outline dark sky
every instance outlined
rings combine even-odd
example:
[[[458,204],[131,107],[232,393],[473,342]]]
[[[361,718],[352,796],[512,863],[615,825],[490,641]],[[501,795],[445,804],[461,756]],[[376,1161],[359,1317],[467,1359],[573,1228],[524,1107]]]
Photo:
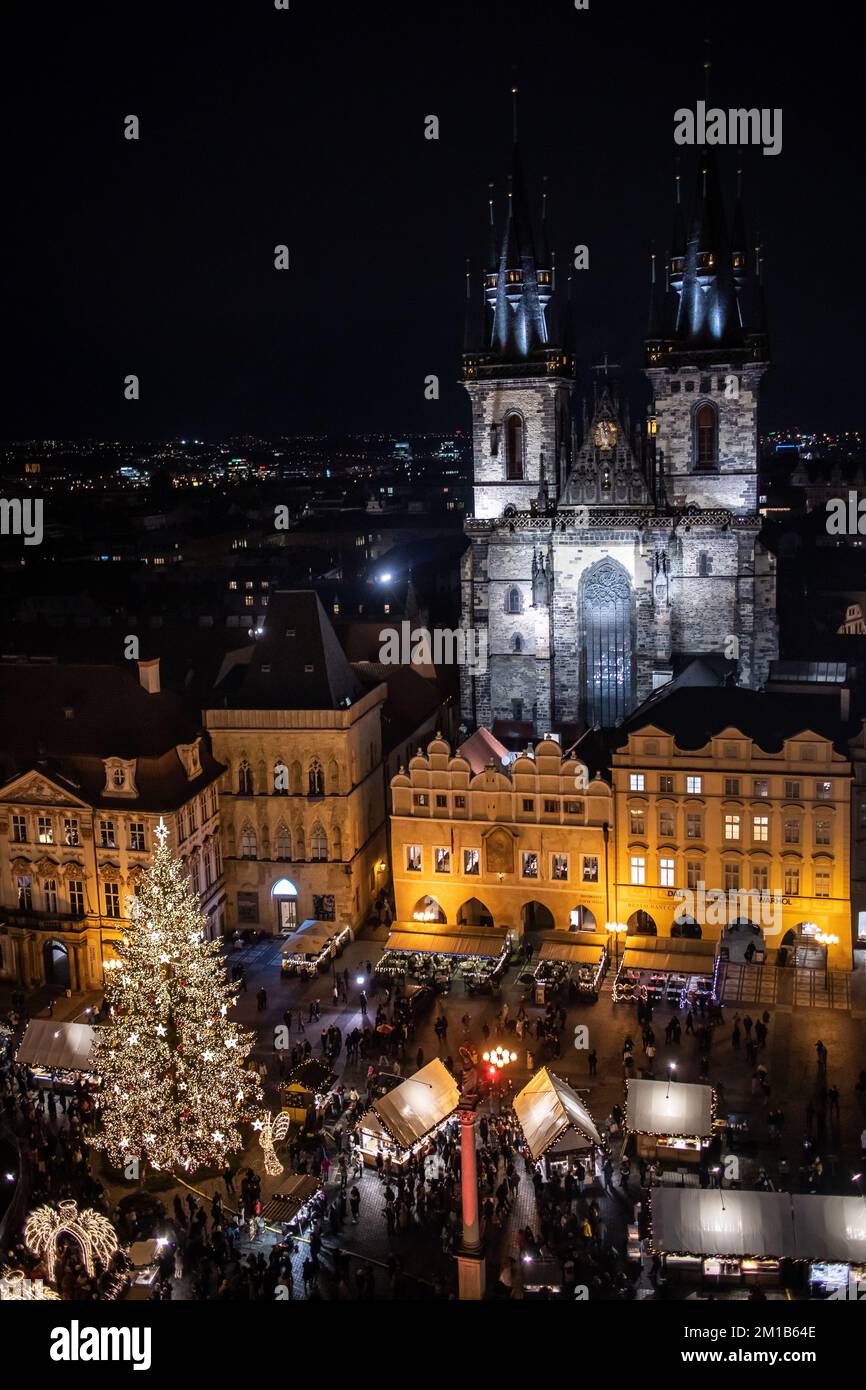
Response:
[[[762,424],[843,429],[863,423],[864,196],[861,51],[849,32],[851,8],[829,2],[800,13],[786,4],[591,3],[584,13],[567,0],[366,3],[336,7],[321,0],[293,0],[287,13],[265,0],[215,4],[32,4],[13,5],[4,66],[4,320],[12,361],[3,374],[3,434],[8,438],[85,435],[132,438],[316,431],[448,429],[469,423],[468,400],[459,385],[465,255],[484,252],[487,182],[495,179],[501,209],[510,157],[512,68],[518,70],[520,138],[533,202],[547,173],[561,260],[577,241],[589,245],[592,268],[575,279],[579,356],[584,367],[604,353],[636,373],[646,324],[650,249],[664,250],[672,221],[673,111],[702,96],[704,40],[712,37],[711,98],[720,105],[783,107],[783,151],[775,159],[749,149],[742,158],[748,208],[764,243],[774,367],[766,379]],[[133,371],[141,378],[142,400],[123,401],[123,377]],[[430,372],[441,377],[441,400],[425,402],[422,382]],[[290,246],[290,271],[272,268],[276,243]],[[141,140],[123,140],[123,118],[140,116]],[[439,142],[422,138],[427,114],[440,117]],[[724,152],[722,165],[731,188],[738,156]],[[686,151],[683,188],[690,195],[694,177]]]

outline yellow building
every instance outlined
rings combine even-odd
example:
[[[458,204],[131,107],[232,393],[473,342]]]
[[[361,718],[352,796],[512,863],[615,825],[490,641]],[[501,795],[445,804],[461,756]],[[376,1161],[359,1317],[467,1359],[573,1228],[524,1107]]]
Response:
[[[453,753],[447,741],[437,736],[392,779],[391,852],[397,921],[428,920],[464,925],[492,925],[520,936],[526,929],[603,930],[608,917],[608,827],[612,822],[611,788],[600,778],[590,780],[585,763],[563,754],[558,742],[547,738],[506,767],[492,763],[474,771],[469,758]]]
[[[159,662],[139,662],[139,681],[131,670],[110,666],[66,666],[24,661],[0,665],[0,700],[15,715],[6,727],[0,750],[0,977],[28,990],[43,985],[80,992],[103,987],[103,962],[111,957],[127,916],[127,902],[149,862],[157,824],[164,817],[199,898],[211,937],[221,933],[224,892],[220,854],[216,781],[222,769],[212,758],[208,740],[174,694],[160,691]]]
[[[225,705],[205,710],[204,720],[213,740],[214,753],[226,767],[220,786],[224,859],[227,872],[227,928],[255,927],[271,932],[289,932],[309,917],[357,928],[365,919],[378,892],[387,882],[385,807],[381,712],[388,690],[383,683],[365,691],[347,662],[316,594],[310,590],[274,593],[263,633],[258,641],[227,656],[216,685]]]
[[[652,699],[618,731],[621,741],[611,759],[616,807],[613,913],[636,934],[697,936],[730,942],[751,937],[768,953],[783,944],[799,948],[800,958],[818,965],[824,957],[819,933],[839,938],[827,947],[829,965],[850,970],[853,956],[850,898],[850,821],[852,770],[837,703],[828,697],[779,696],[735,688],[688,688]],[[761,935],[729,929],[737,922],[759,926]]]

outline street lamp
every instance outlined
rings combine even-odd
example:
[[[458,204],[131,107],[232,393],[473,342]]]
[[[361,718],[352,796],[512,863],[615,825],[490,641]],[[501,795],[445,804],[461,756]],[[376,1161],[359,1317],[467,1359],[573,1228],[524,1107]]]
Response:
[[[676,1069],[676,1063],[668,1063],[668,1081],[666,1095],[666,1100],[669,1099],[671,1082],[673,1073]]]
[[[627,933],[628,929],[627,924],[623,923],[610,922],[606,923],[606,931],[613,936],[615,952],[615,969],[618,965],[619,959],[619,953],[618,942],[620,935]]]
[[[482,1059],[488,1066],[488,1072],[492,1083],[497,1086],[499,1097],[499,1106],[501,1114],[501,1089],[498,1089],[505,1068],[517,1061],[517,1053],[497,1045],[493,1050],[483,1052]]]
[[[839,943],[839,937],[831,933],[821,931],[816,933],[814,939],[820,944],[825,945],[825,986],[829,997],[830,990],[829,979],[829,952],[826,948]]]

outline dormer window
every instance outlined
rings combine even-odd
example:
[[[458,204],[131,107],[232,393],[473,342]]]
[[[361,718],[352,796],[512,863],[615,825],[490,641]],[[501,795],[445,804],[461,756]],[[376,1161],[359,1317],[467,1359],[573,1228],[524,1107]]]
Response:
[[[125,760],[117,758],[112,758],[105,761],[105,779],[104,794],[113,797],[120,797],[133,798],[139,795],[135,780],[135,760]]]
[[[116,766],[112,769],[111,778],[113,786],[117,788],[123,788],[126,784],[126,773],[124,769]]]

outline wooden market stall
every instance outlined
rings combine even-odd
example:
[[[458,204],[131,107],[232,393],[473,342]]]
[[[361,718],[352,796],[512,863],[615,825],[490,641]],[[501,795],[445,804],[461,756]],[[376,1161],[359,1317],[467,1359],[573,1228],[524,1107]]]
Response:
[[[710,1086],[672,1081],[628,1078],[627,1084],[626,1110],[624,1123],[627,1131],[635,1136],[637,1156],[652,1162],[699,1165],[703,1151],[713,1137],[715,1116],[715,1093]]]
[[[544,1158],[551,1167],[559,1163],[567,1166],[574,1155],[604,1148],[604,1143],[589,1110],[576,1090],[557,1076],[546,1067],[542,1067],[513,1100],[513,1107],[533,1161]]]
[[[89,1071],[89,1060],[96,1038],[96,1028],[86,1024],[55,1021],[51,1019],[34,1019],[28,1024],[16,1054],[16,1062],[29,1066],[38,1086],[45,1087],[53,1085],[63,1088],[71,1088],[79,1078],[92,1084],[97,1080]]]
[[[542,943],[537,967],[534,973],[537,1003],[544,1003],[549,990],[567,982],[571,991],[579,999],[596,1000],[609,963],[609,946],[607,933],[584,932],[568,934],[561,932],[548,936]]]
[[[459,1103],[460,1093],[457,1082],[438,1057],[383,1096],[379,1097],[361,1119],[358,1128],[359,1144],[365,1163],[375,1167],[377,1154],[390,1155],[394,1167],[401,1167],[412,1153],[419,1151],[429,1136],[451,1117]]]
[[[510,943],[502,932],[476,927],[461,928],[442,924],[395,924],[388,936],[383,954],[374,971],[376,978],[383,982],[398,983],[410,978],[443,989],[447,988],[454,976],[460,974],[470,991],[489,992],[497,987],[507,968],[510,956]]]
[[[309,1127],[318,1128],[324,1116],[329,1097],[337,1081],[337,1076],[324,1061],[311,1055],[299,1064],[280,1087],[282,1109],[287,1111],[293,1122]]]
[[[678,1009],[717,1001],[716,988],[719,962],[715,942],[681,937],[641,937],[629,936],[627,940],[620,967],[613,988],[614,1003],[642,999],[654,1005]]]

